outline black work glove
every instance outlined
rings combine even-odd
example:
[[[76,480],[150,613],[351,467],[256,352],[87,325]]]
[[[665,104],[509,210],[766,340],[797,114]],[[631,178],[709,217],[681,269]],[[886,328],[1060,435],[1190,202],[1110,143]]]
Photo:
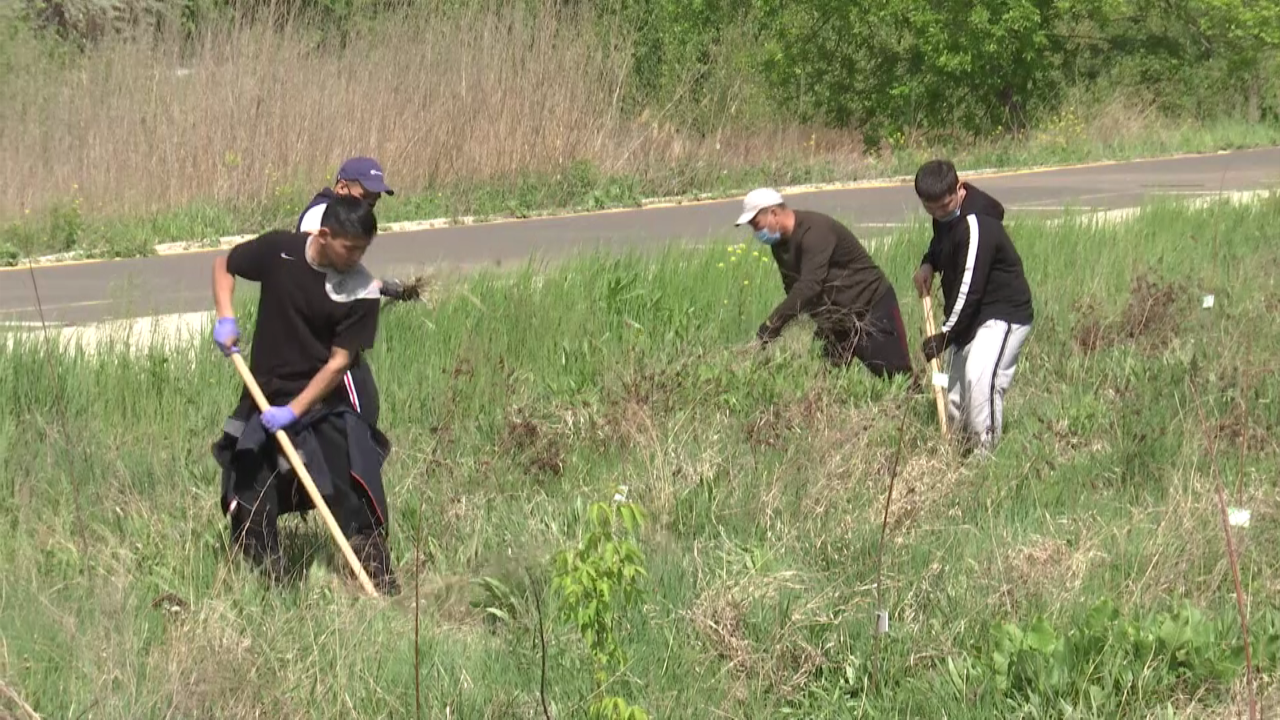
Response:
[[[380,280],[381,286],[381,295],[394,300],[398,300],[403,299],[404,293],[404,284],[397,280],[388,278],[384,278]]]
[[[767,321],[760,325],[756,334],[756,341],[761,347],[765,347],[775,339],[770,326]]]
[[[939,333],[929,337],[924,340],[922,345],[923,353],[927,361],[931,361],[940,356],[946,347],[946,339],[944,333]]]

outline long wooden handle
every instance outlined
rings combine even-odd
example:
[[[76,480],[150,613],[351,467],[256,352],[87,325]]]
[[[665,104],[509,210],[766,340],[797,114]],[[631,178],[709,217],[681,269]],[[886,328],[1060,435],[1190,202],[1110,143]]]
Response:
[[[297,453],[285,430],[277,430],[274,435],[299,479],[302,483],[315,508],[321,516],[330,533],[364,589],[370,596],[377,597],[378,593],[316,487],[305,465]],[[268,402],[240,353],[235,351],[231,356],[238,372],[262,413],[270,407]]]
[[[948,433],[947,420],[947,400],[943,388],[933,383],[931,377],[930,381],[935,399],[941,432],[945,437]],[[923,306],[927,335],[931,337],[936,334],[936,329],[932,309],[932,299],[930,295],[925,295],[921,298]],[[939,358],[935,357],[930,363],[931,369],[934,374],[941,374],[941,364]]]

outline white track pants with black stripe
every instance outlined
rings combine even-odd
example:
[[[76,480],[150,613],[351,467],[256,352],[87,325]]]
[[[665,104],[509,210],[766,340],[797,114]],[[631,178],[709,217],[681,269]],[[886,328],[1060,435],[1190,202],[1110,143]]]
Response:
[[[976,442],[980,450],[990,452],[999,442],[1002,434],[1003,398],[1013,379],[1022,347],[1031,331],[1031,325],[1014,325],[998,320],[989,320],[981,325],[968,345],[952,349],[949,372],[948,413],[950,426],[970,440]]]

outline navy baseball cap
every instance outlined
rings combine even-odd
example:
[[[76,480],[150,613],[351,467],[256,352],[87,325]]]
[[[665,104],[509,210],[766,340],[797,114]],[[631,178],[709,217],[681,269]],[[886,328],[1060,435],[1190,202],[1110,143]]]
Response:
[[[338,180],[358,181],[365,190],[390,196],[395,194],[386,184],[384,173],[380,164],[374,158],[361,156],[348,159],[342,163],[337,175]]]

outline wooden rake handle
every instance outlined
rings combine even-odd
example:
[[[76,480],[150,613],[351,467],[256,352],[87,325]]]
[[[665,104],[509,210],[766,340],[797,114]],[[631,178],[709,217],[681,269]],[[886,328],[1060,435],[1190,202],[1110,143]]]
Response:
[[[274,435],[284,453],[339,548],[367,594],[377,598],[378,593],[319,492],[305,465],[297,453],[290,439],[284,430],[277,430]],[[265,412],[270,406],[267,400],[240,353],[235,351],[231,356],[237,370],[261,412]]]
[[[934,383],[931,376],[930,383],[935,399],[940,428],[944,438],[948,434],[947,411],[947,400],[943,389]],[[937,333],[933,315],[931,295],[923,295],[921,299],[923,306],[927,336],[931,337]],[[939,358],[935,358],[929,362],[933,374],[941,374],[941,364]]]

